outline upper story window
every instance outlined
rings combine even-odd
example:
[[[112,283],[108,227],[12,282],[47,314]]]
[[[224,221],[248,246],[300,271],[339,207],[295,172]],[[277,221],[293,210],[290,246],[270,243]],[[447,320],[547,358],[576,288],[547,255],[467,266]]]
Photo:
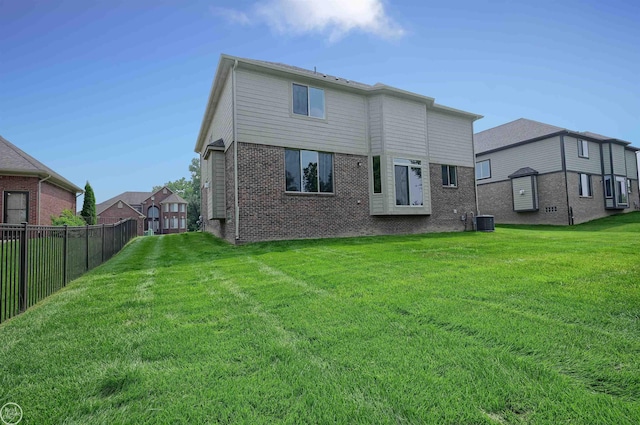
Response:
[[[588,141],[579,139],[578,142],[578,156],[584,158],[588,158],[589,156]]]
[[[178,212],[178,204],[176,203],[171,203],[171,212]]]
[[[333,193],[333,154],[313,151],[285,149],[285,173],[286,191],[294,192],[325,193]]]
[[[184,204],[180,204],[180,212],[185,212],[186,205]]]
[[[579,193],[580,197],[591,197],[592,193],[591,176],[587,174],[581,174],[583,173],[579,174]]]
[[[421,161],[417,160],[411,160],[399,158],[394,158],[394,175],[395,183],[396,205],[401,206],[423,206],[423,196],[422,173]]]
[[[164,204],[164,212],[168,212],[169,210],[169,204]]]
[[[491,177],[491,173],[490,160],[483,160],[485,161],[480,161],[476,163],[476,180],[484,179],[489,178]]]
[[[450,165],[442,165],[442,185],[449,187],[457,187],[457,167]]]
[[[380,156],[373,156],[372,159],[373,182],[374,193],[379,194],[377,193],[382,193],[381,182],[381,171]]]
[[[323,119],[325,118],[325,97],[324,90],[304,85],[293,83],[293,113],[295,114],[313,117]]]

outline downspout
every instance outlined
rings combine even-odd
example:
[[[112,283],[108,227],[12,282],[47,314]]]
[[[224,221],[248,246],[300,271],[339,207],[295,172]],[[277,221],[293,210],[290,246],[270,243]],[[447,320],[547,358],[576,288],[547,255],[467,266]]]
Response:
[[[566,162],[565,152],[564,135],[560,135],[561,155],[562,163],[562,167],[564,174],[565,191],[568,217],[568,224],[573,226],[573,216],[572,211],[570,205],[568,187],[567,173]]]
[[[41,183],[51,178],[51,175],[48,175],[48,176],[38,181],[38,191],[37,198],[38,208],[37,221],[36,225],[40,225],[40,218],[41,206],[40,202],[41,198]],[[27,217],[27,222],[28,220],[28,215]]]
[[[235,71],[239,62],[236,58],[232,70],[232,111],[233,133],[234,155],[234,193],[235,205],[234,203],[235,215],[234,221],[235,227],[235,240],[239,240],[239,201],[238,164],[238,149],[236,113],[236,82]]]

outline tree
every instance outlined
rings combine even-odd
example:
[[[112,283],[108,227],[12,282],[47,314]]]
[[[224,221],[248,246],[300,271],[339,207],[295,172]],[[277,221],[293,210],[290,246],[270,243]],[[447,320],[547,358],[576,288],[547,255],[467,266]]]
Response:
[[[75,215],[75,213],[68,209],[64,209],[58,217],[51,215],[52,226],[61,226],[65,225],[72,226],[83,226],[86,224],[83,218],[79,216]]]
[[[83,207],[80,215],[85,221],[87,225],[92,225],[96,224],[97,220],[96,213],[96,205],[95,196],[93,190],[88,181],[87,182],[84,189],[84,198]]]
[[[165,186],[175,193],[181,196],[187,203],[187,226],[190,231],[198,230],[197,222],[201,212],[201,207],[200,203],[201,197],[200,186],[201,178],[199,158],[193,157],[188,168],[190,173],[190,181],[183,177],[175,181],[166,182],[163,186],[154,186],[151,192],[155,192]]]

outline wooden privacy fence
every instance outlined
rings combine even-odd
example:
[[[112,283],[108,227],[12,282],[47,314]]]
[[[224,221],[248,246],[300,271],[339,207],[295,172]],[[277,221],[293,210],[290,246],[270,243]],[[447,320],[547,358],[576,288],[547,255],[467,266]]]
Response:
[[[80,227],[58,226],[48,226],[0,224],[0,323],[24,311],[31,306],[63,287],[70,281],[78,277],[109,259],[137,235],[137,221],[130,219],[118,223]]]

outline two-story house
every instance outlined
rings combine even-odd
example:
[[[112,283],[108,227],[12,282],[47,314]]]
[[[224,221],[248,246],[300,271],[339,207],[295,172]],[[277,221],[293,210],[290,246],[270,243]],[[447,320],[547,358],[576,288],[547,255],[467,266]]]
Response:
[[[494,215],[496,223],[523,224],[548,224],[559,225],[576,224],[613,214],[639,209],[637,151],[629,142],[589,132],[579,132],[522,118],[475,134],[474,138],[476,153],[476,173],[479,209],[481,213]]]
[[[482,116],[436,104],[434,99],[378,83],[373,86],[287,65],[221,55],[195,147],[201,158],[202,186],[202,213],[206,230],[234,243],[266,240],[447,231],[470,229],[473,216],[477,210],[474,179],[473,122]]]

